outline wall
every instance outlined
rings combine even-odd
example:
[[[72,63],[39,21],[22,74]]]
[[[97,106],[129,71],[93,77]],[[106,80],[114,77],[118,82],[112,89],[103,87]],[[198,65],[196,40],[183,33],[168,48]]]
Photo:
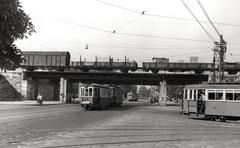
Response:
[[[27,96],[27,81],[25,80],[23,80],[23,74],[21,70],[17,70],[19,71],[11,71],[3,72],[5,71],[0,71],[0,74],[4,76],[8,81],[16,90],[18,92],[23,96],[26,98]]]
[[[34,93],[41,93],[43,96],[45,101],[46,100],[59,100],[59,80],[53,80],[55,81],[48,79],[38,79],[38,80],[30,78],[27,78],[27,80],[23,80],[23,74],[21,70],[17,70],[19,71],[11,71],[3,72],[5,71],[0,71],[0,74],[4,76],[8,81],[16,90],[18,92],[24,97],[28,100],[36,100],[37,94]]]

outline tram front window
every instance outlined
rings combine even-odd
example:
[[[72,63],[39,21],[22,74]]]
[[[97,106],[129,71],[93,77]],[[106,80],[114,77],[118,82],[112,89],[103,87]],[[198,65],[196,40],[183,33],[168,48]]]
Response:
[[[88,96],[88,89],[85,89],[85,96]]]
[[[80,88],[80,96],[84,96],[84,94],[85,88]]]

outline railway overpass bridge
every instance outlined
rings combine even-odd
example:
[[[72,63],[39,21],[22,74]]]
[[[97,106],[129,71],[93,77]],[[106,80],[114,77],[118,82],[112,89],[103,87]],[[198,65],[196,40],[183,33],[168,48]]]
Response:
[[[143,73],[122,73],[102,72],[100,73],[92,72],[43,72],[24,72],[24,76],[25,78],[38,79],[43,79],[60,80],[61,78],[67,80],[77,82],[88,83],[109,84],[115,84],[136,85],[159,85],[159,82],[162,82],[163,80],[167,81],[167,84],[172,85],[177,85],[196,84],[204,81],[208,81],[208,75],[198,74],[183,74],[171,73],[173,74],[165,73],[161,74]]]
[[[41,93],[44,95],[49,94],[48,96],[52,95],[55,100],[59,100],[62,102],[68,102],[71,98],[73,94],[71,91],[73,83],[88,83],[109,84],[113,84],[136,85],[156,85],[160,86],[160,98],[162,98],[162,102],[166,101],[166,85],[177,85],[196,84],[200,83],[204,81],[208,81],[208,75],[192,74],[168,73],[159,74],[145,73],[124,73],[102,72],[60,72],[55,71],[51,72],[37,71],[39,72],[33,71],[35,72],[23,71],[23,76],[29,86],[28,91],[31,91],[31,98],[36,98],[37,94]],[[47,92],[51,91],[52,93]]]

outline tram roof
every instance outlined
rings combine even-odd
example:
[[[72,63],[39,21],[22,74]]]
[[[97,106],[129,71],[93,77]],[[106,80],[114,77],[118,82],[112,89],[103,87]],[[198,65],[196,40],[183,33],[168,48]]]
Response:
[[[110,89],[110,87],[109,86],[100,84],[93,83],[91,84],[86,84],[81,86],[86,87],[95,87],[102,88],[106,88]]]
[[[185,89],[240,89],[240,83],[204,83],[202,84],[195,84],[187,85],[186,84]]]

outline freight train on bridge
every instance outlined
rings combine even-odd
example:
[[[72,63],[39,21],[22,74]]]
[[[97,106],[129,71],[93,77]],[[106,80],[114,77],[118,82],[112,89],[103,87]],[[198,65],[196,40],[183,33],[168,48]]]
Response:
[[[109,57],[109,60],[104,62],[96,60],[91,62],[87,61],[81,61],[81,57],[79,61],[71,61],[71,56],[69,52],[62,52],[64,51],[56,52],[49,52],[31,51],[33,52],[27,51],[29,52],[22,52],[22,59],[20,63],[14,65],[17,67],[21,67],[29,71],[33,71],[38,69],[51,70],[63,71],[71,69],[78,69],[84,72],[88,72],[89,70],[110,71],[117,70],[121,70],[121,72],[126,73],[130,71],[135,71],[140,69],[146,72],[151,71],[156,74],[160,71],[178,72],[193,71],[197,74],[201,74],[205,71],[209,71],[218,70],[218,65],[214,65],[213,63],[183,63],[171,62],[167,59],[161,58],[152,62],[143,62],[141,67],[139,67],[137,62],[134,61],[130,62],[125,58],[125,62],[113,62],[113,58]],[[240,63],[224,63],[224,70],[230,74],[237,74],[240,70]]]

